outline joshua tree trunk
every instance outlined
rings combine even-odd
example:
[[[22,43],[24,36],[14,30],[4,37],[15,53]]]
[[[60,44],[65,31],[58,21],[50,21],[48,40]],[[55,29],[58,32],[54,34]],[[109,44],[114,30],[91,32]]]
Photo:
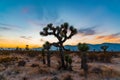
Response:
[[[45,57],[44,55],[43,58],[43,64],[46,64]]]
[[[46,64],[45,56],[45,52],[46,51],[42,50],[42,58],[43,64]]]
[[[48,67],[52,66],[50,64],[51,61],[50,60],[50,53],[48,49],[47,56],[47,63]]]
[[[60,47],[60,53],[62,66],[60,67],[65,68],[65,64],[64,57],[64,53],[62,47]]]
[[[81,62],[81,68],[83,69],[85,74],[85,78],[87,78],[88,66],[87,61],[87,57],[86,52],[82,52],[81,59],[82,59]]]

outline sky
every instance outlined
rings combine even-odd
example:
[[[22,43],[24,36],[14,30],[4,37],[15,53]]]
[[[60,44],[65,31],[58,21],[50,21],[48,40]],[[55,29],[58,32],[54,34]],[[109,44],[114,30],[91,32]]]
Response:
[[[17,47],[17,46],[23,48],[26,46],[24,45],[28,45],[32,48],[39,47],[41,47],[46,41],[53,42],[58,40],[54,37],[52,36],[44,37],[39,34],[39,32],[49,23],[53,23],[55,26],[60,25],[65,22],[69,22],[69,25],[73,25],[78,31],[78,34],[77,34],[70,39],[65,42],[64,45],[75,45],[79,43],[79,42],[83,43],[98,44],[107,42],[110,43],[120,43],[120,0],[0,0],[0,47],[12,47],[10,48]]]

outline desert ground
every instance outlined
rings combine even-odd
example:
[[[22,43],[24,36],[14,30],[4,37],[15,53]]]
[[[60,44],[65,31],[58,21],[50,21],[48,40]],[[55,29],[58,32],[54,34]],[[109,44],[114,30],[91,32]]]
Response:
[[[51,55],[51,67],[49,67],[45,64],[43,64],[42,60],[42,56],[43,55],[39,54],[32,56],[27,55],[27,53],[25,54],[17,53],[5,54],[1,54],[0,57],[0,80],[116,80],[120,80],[120,57],[119,53],[117,57],[115,57],[113,56],[110,63],[100,62],[95,61],[91,62],[88,62],[88,74],[87,79],[84,76],[84,72],[80,67],[81,63],[81,59],[78,53],[71,52],[73,53],[68,53],[72,58],[72,67],[73,71],[63,70],[58,70],[59,62],[58,62],[60,59],[58,55],[55,55],[59,53],[56,53]],[[20,64],[20,61],[23,61],[23,64]]]

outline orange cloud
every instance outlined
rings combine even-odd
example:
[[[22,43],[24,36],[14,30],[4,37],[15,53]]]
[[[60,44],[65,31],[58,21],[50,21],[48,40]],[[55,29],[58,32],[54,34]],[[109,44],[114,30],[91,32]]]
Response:
[[[101,36],[97,36],[96,39],[100,39],[106,42],[120,42],[120,33],[116,33],[114,34],[107,35]]]

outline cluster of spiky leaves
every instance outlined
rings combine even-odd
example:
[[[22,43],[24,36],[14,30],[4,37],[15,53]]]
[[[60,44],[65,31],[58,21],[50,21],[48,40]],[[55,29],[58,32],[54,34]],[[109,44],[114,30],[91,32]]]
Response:
[[[43,47],[44,49],[49,50],[51,45],[48,41],[43,45]]]
[[[43,31],[39,33],[41,34],[40,35],[46,36],[50,35],[54,35],[58,40],[60,42],[54,43],[52,44],[55,46],[60,46],[60,44],[63,44],[66,40],[71,38],[73,35],[77,33],[77,31],[73,26],[69,26],[69,24],[67,23],[65,23],[60,26],[56,26],[56,27],[52,25],[54,24],[49,23],[51,24],[48,24],[44,29],[43,27]]]
[[[78,46],[79,51],[88,51],[89,50],[89,46],[85,43],[81,44],[83,43],[79,43]]]

